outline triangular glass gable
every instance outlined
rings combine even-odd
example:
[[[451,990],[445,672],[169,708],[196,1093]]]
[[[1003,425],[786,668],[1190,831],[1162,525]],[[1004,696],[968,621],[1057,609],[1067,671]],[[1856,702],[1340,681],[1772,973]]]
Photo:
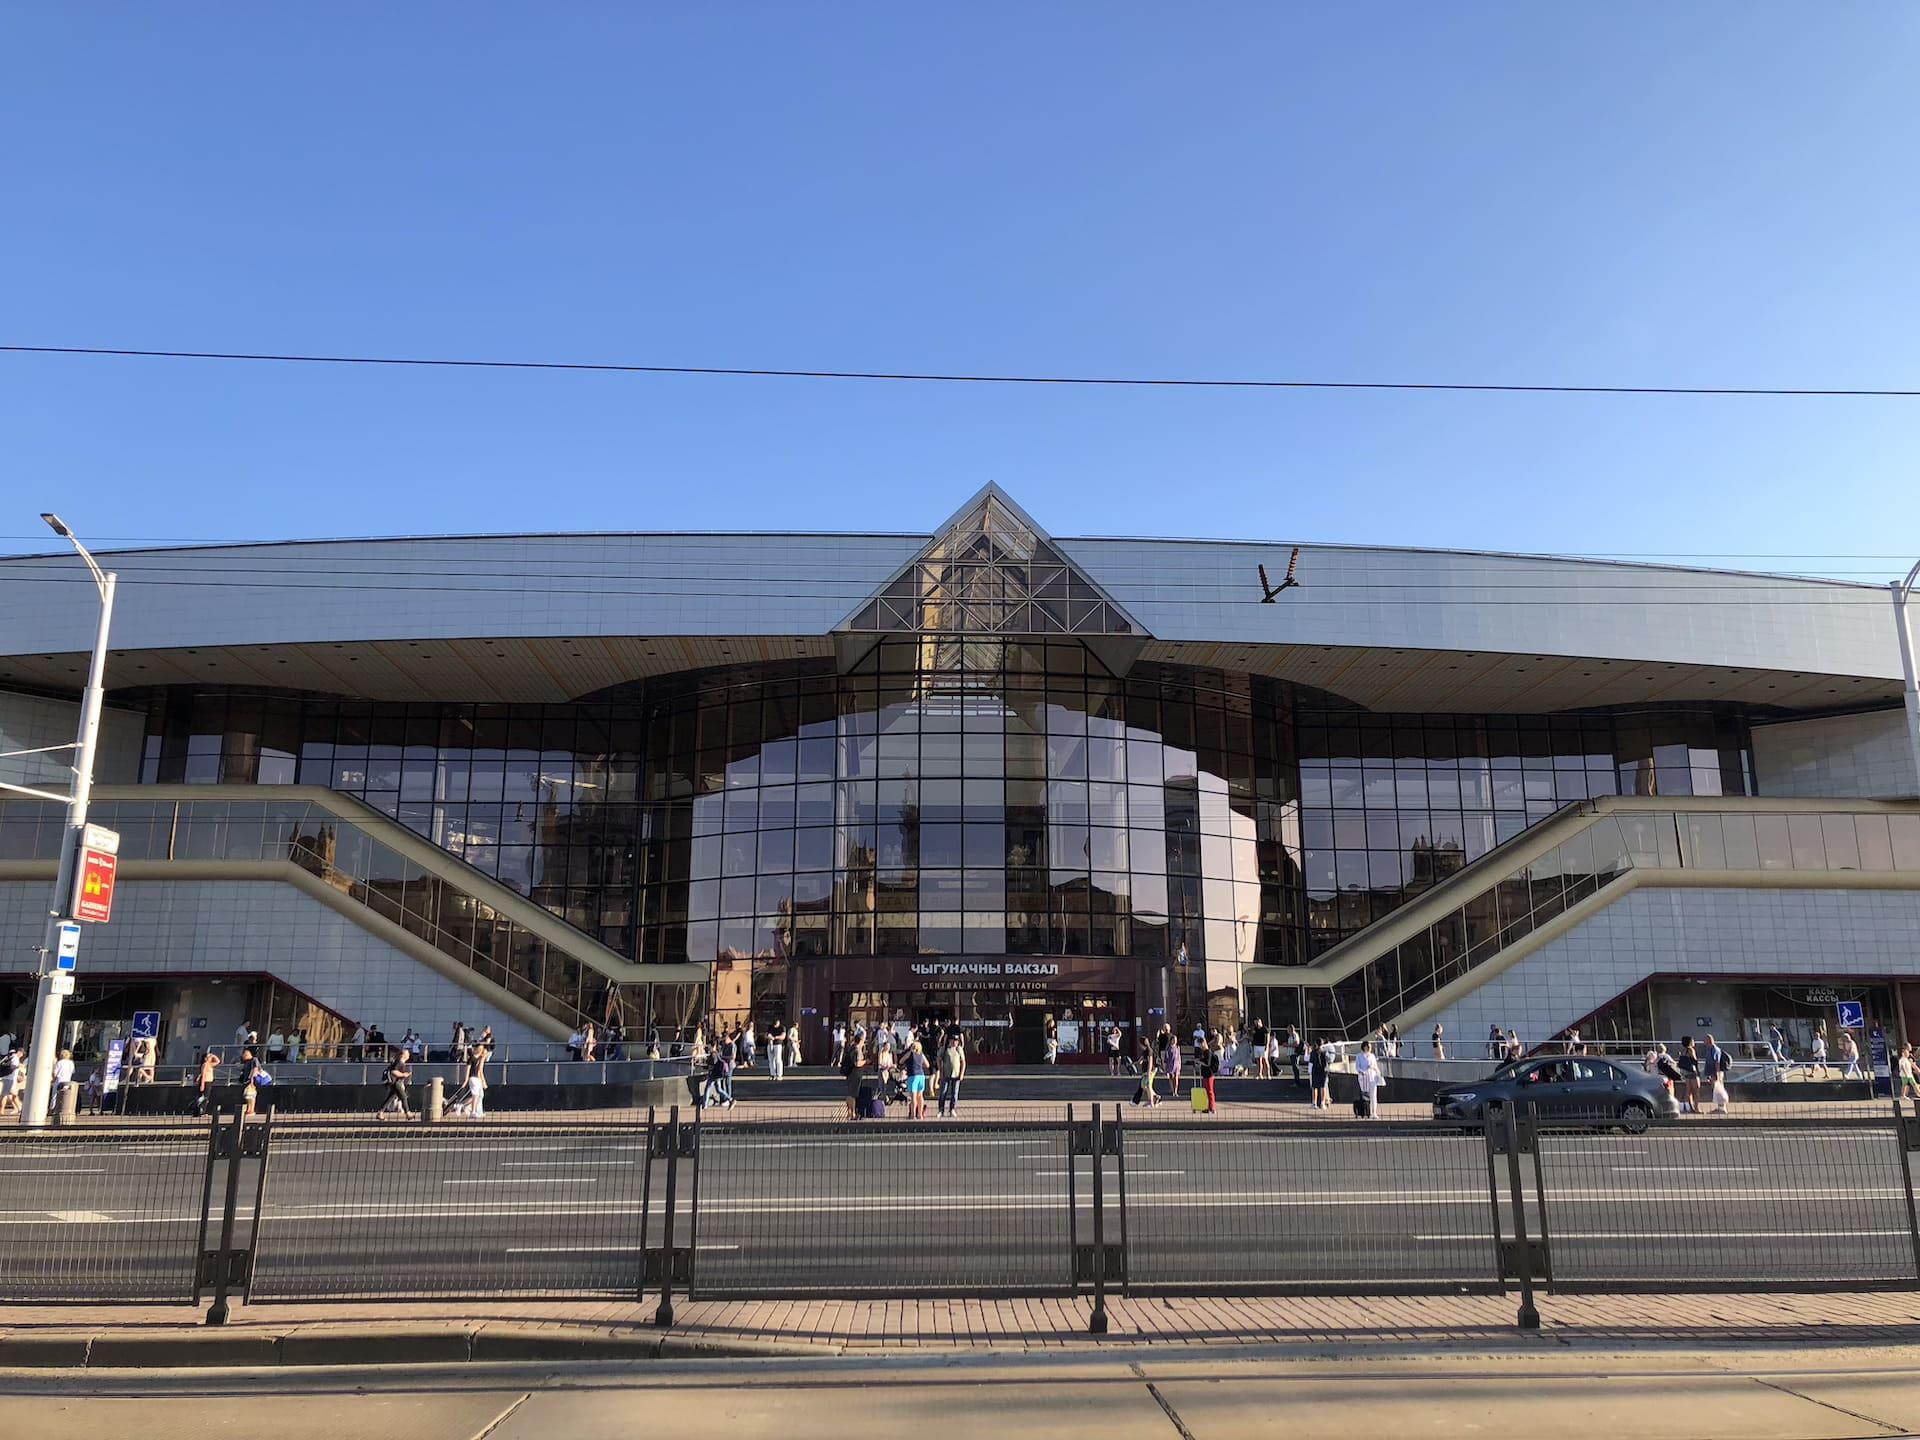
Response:
[[[882,634],[1146,636],[1121,607],[1083,574],[994,486],[988,487],[946,525],[905,569],[851,615],[839,628],[848,632]]]

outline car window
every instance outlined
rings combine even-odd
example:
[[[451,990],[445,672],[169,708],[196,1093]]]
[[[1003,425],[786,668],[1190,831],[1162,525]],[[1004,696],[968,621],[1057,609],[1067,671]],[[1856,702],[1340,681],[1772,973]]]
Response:
[[[1536,1063],[1523,1077],[1522,1084],[1538,1084],[1561,1083],[1567,1078],[1565,1067],[1567,1062],[1555,1060]]]

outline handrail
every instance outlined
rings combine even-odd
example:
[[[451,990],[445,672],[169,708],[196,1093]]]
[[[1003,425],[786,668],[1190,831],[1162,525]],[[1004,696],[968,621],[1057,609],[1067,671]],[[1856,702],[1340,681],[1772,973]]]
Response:
[[[1356,1014],[1335,1006],[1347,1034],[1361,1034],[1435,1009],[1434,997],[1588,902],[1616,881],[1671,883],[1679,871],[1709,877],[1712,884],[1783,883],[1920,889],[1920,801],[1902,800],[1615,796],[1575,802],[1436,885],[1375,924],[1301,967],[1250,967],[1244,981],[1250,986],[1348,987],[1364,970],[1368,974]],[[1855,817],[1886,817],[1878,832],[1886,856],[1867,866]],[[1784,826],[1789,848],[1783,865],[1764,848],[1759,824],[1771,818]],[[1747,829],[1736,839],[1753,841],[1751,863],[1730,862],[1726,826],[1744,819]],[[1822,862],[1802,866],[1794,849],[1803,842],[1796,828],[1816,840]],[[1843,847],[1838,865],[1828,856],[1826,825],[1843,819],[1832,838]],[[1708,839],[1714,854],[1697,853]]]
[[[617,985],[675,978],[663,966],[640,967],[466,862],[356,799],[317,786],[99,786],[94,793],[97,820],[130,831],[121,851],[124,872],[131,880],[151,866],[234,866],[253,871],[287,865],[316,878],[330,904],[338,894],[429,947],[422,955],[441,954],[486,990],[553,1023],[578,1024],[605,1017],[544,983],[552,976],[571,978],[556,956]],[[488,928],[486,946],[461,931],[448,898],[472,907],[469,919]],[[35,830],[35,863],[54,863],[57,833],[45,824]],[[195,837],[196,822],[205,822],[215,837],[207,855],[182,854]],[[45,803],[0,799],[0,807],[48,811]],[[166,831],[162,844],[152,820],[128,812],[150,806]],[[519,935],[532,937],[532,963],[513,964],[523,956]],[[511,927],[504,938],[490,933],[495,918]],[[342,843],[356,833],[360,843]]]

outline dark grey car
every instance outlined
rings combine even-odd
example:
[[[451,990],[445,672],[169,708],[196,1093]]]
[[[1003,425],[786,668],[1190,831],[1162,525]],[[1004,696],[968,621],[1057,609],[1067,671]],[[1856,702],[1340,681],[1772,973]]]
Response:
[[[1489,1108],[1513,1104],[1533,1107],[1542,1123],[1571,1123],[1618,1127],[1635,1134],[1644,1131],[1652,1120],[1677,1118],[1679,1107],[1662,1077],[1604,1059],[1578,1056],[1540,1056],[1502,1066],[1484,1080],[1445,1087],[1433,1099],[1435,1120],[1479,1129],[1484,1124]]]

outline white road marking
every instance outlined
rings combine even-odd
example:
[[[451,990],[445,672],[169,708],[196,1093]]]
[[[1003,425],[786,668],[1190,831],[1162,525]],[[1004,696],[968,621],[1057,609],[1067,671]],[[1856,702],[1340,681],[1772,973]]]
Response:
[[[1610,1167],[1617,1172],[1646,1172],[1700,1174],[1741,1173],[1760,1173],[1761,1167],[1751,1166],[1727,1166],[1708,1161],[1692,1165],[1622,1165]]]
[[[632,1167],[639,1162],[631,1160],[581,1160],[556,1159],[537,1161],[501,1161],[502,1168],[546,1168],[567,1167],[571,1168],[594,1167]]]
[[[1750,1239],[1788,1239],[1888,1237],[1910,1235],[1907,1229],[1888,1230],[1768,1231],[1717,1230],[1709,1232],[1554,1232],[1553,1242],[1571,1240],[1670,1240],[1715,1241]],[[1415,1241],[1490,1240],[1489,1236],[1482,1233],[1463,1235],[1414,1235]],[[1837,1288],[1845,1282],[1836,1282]]]
[[[563,1245],[535,1247],[508,1247],[504,1254],[570,1254],[603,1253],[638,1254],[641,1247],[630,1245]],[[736,1244],[712,1244],[702,1243],[695,1246],[698,1251],[739,1251],[742,1247]]]
[[[112,1223],[107,1215],[100,1211],[52,1211],[46,1212],[52,1219],[65,1223]]]
[[[107,1173],[105,1167],[91,1168],[79,1168],[45,1167],[41,1168],[23,1167],[9,1167],[5,1172],[6,1176],[33,1174],[100,1174]]]
[[[442,1185],[521,1185],[544,1184],[598,1184],[596,1177],[525,1177],[527,1178],[444,1179]]]

